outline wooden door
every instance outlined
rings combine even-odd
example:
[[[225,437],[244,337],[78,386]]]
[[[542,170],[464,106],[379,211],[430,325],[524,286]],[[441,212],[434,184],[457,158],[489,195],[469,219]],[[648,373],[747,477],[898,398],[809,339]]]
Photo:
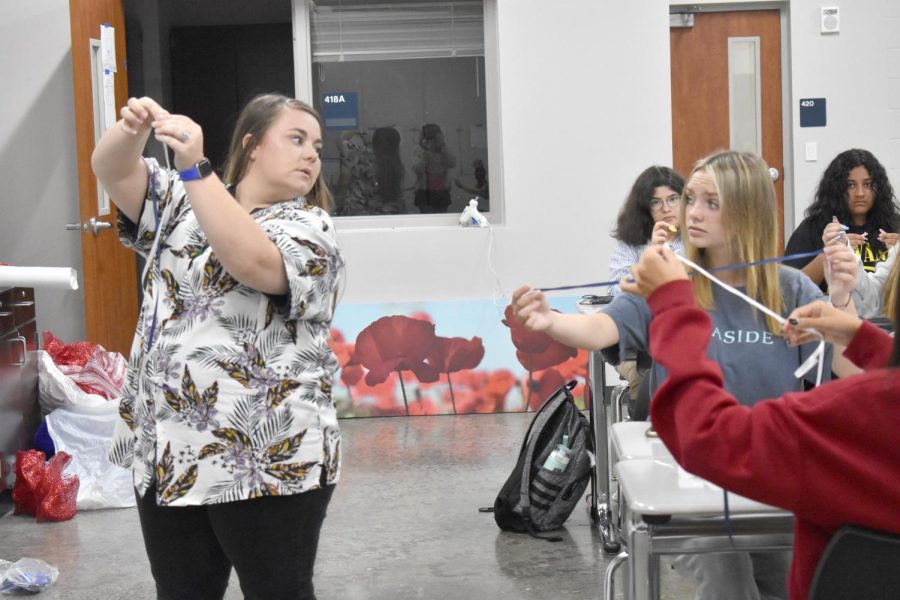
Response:
[[[99,40],[101,25],[107,24],[115,28],[116,61],[119,69],[115,76],[116,115],[127,99],[124,16],[122,0],[70,0],[74,101],[79,184],[78,189],[81,222],[88,225],[92,218],[109,225],[105,229],[101,224],[96,231],[90,226],[81,232],[86,330],[87,340],[103,345],[107,349],[128,356],[137,318],[138,306],[135,255],[120,244],[115,230],[116,208],[111,204],[109,215],[98,216],[97,181],[91,169],[90,160],[95,144],[94,117],[94,94],[92,83],[91,40]]]
[[[674,27],[670,28],[673,129],[673,160],[675,169],[687,177],[696,160],[716,150],[730,148],[729,93],[729,38],[759,37],[759,46],[761,125],[761,154],[764,160],[779,173],[775,186],[778,198],[778,226],[779,246],[783,247],[784,216],[781,48],[780,14],[778,10],[695,13],[693,27]]]

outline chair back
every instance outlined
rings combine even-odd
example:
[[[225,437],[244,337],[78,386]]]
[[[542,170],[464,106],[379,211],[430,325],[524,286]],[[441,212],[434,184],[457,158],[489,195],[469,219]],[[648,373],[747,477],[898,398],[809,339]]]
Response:
[[[809,600],[845,600],[855,598],[870,600],[900,600],[900,535],[851,525],[842,527],[833,535],[820,560],[812,581]]]

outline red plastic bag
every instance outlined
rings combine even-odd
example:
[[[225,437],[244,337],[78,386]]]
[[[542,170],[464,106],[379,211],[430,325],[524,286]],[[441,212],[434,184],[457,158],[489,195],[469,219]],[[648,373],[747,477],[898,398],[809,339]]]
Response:
[[[108,351],[100,345],[85,341],[66,344],[49,331],[44,331],[44,349],[60,372],[74,381],[78,387],[86,393],[98,395],[108,400],[116,399],[120,396],[128,361],[119,353]]]
[[[35,450],[17,451],[15,467],[16,478],[12,496],[15,503],[15,514],[26,514],[36,516],[37,521],[64,521],[72,518],[76,512],[76,500],[80,482],[77,475],[63,475],[64,470],[73,457],[65,452],[59,452],[47,463],[45,453]]]

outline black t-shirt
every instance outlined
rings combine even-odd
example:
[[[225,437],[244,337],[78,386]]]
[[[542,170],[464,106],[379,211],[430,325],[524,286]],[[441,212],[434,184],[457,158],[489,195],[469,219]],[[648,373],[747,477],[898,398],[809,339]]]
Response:
[[[822,249],[824,245],[822,241],[822,230],[818,230],[811,218],[807,217],[800,224],[791,236],[785,249],[785,255],[808,252]],[[855,249],[855,254],[862,259],[864,269],[868,272],[874,272],[876,265],[887,258],[887,249],[879,249],[878,245],[873,245],[872,241],[877,240],[878,231],[868,231],[868,225],[859,226],[850,224],[848,233],[861,234],[868,232],[869,241]],[[816,257],[812,256],[785,262],[784,264],[799,269],[804,267]],[[823,281],[820,288],[827,293],[827,284]]]

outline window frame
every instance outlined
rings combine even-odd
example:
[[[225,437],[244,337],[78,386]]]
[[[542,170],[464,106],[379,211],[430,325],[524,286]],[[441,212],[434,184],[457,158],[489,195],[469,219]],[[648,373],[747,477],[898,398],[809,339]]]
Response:
[[[497,0],[484,0],[484,60],[486,124],[488,143],[488,173],[490,185],[490,211],[485,214],[491,224],[496,225],[505,223],[505,210],[502,162],[502,142],[500,120],[500,105],[498,59],[498,37]],[[292,14],[295,92],[297,98],[313,105],[311,30],[309,15],[311,0],[292,0]],[[342,229],[402,229],[428,227],[459,227],[459,214],[455,213],[423,214],[343,216],[334,218]]]

